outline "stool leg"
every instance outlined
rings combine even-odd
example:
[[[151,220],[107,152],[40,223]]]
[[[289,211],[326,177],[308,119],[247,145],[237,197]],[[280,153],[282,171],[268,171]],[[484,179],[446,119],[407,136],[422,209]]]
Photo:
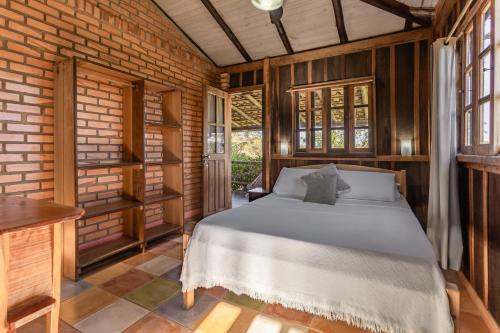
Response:
[[[45,332],[50,333],[58,333],[58,328],[59,320],[57,311],[51,310],[50,312],[46,314],[45,321]]]

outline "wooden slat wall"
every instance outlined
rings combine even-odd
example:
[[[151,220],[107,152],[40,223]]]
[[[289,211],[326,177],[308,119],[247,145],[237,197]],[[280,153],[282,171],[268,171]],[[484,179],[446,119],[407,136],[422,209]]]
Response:
[[[414,155],[427,155],[429,151],[429,81],[429,39],[372,48],[357,52],[293,63],[286,62],[282,65],[276,65],[274,69],[274,102],[272,115],[272,153],[279,153],[280,142],[288,141],[291,148],[292,132],[292,114],[291,95],[287,91],[291,86],[374,75],[376,88],[375,102],[376,114],[376,155],[394,155],[393,162],[362,161],[354,159],[343,163],[349,163],[408,170],[409,189],[408,200],[417,216],[424,226],[426,222],[429,166],[425,161],[396,162],[400,153],[400,138],[413,138]],[[282,167],[289,167],[307,164],[332,163],[318,156],[317,160],[301,160],[273,159],[271,170],[271,183],[273,184]]]
[[[463,269],[466,276],[484,304],[498,322],[500,321],[500,264],[500,204],[500,167],[492,168],[470,163],[463,163],[459,173],[460,181],[460,201],[463,235],[464,233],[464,262]]]

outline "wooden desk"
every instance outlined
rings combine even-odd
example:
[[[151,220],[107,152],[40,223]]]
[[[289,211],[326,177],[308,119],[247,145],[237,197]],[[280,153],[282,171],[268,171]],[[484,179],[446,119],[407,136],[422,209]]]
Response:
[[[62,227],[61,222],[80,218],[84,211],[80,209],[26,198],[0,196],[0,333],[13,332],[21,326],[41,316],[46,315],[46,332],[56,333],[58,329],[58,322],[59,318],[62,251]]]

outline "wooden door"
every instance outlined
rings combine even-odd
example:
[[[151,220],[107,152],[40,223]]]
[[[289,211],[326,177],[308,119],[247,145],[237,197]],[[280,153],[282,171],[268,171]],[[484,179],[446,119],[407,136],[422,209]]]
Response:
[[[204,115],[203,120],[204,124],[203,149],[202,159],[203,165],[203,209],[204,217],[220,211],[231,208],[231,145],[230,141],[231,125],[230,99],[228,93],[210,86],[205,86],[204,97]]]

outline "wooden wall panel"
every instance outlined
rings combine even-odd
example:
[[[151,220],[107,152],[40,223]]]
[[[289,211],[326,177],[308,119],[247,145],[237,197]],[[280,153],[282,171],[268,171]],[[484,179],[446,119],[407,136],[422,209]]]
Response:
[[[338,56],[330,57],[326,59],[327,63],[327,80],[330,81],[344,79],[345,77],[345,59],[343,55]]]
[[[482,224],[483,218],[483,200],[482,171],[477,170],[473,170],[473,216],[474,242],[473,248],[474,271],[472,281],[475,288],[481,299],[484,294],[484,277],[482,267],[484,266],[483,245],[484,241]]]
[[[488,232],[489,272],[488,277],[489,275],[489,301],[488,303],[490,311],[496,320],[500,323],[500,174],[489,174],[489,211]]]
[[[381,48],[376,50],[376,69],[375,74],[376,80],[375,84],[376,86],[376,113],[377,147],[377,153],[381,155],[389,155],[391,152],[391,135],[390,112],[390,57],[389,59],[390,51],[389,47]]]
[[[395,67],[396,89],[395,93],[396,99],[396,111],[397,115],[396,120],[397,148],[397,153],[400,153],[400,140],[406,138],[413,138],[414,130],[414,114],[413,105],[414,101],[413,97],[414,87],[413,83],[414,77],[414,43],[408,43],[395,46]]]
[[[300,62],[302,63],[298,63],[294,64],[294,79],[292,83],[294,85],[300,85],[307,84],[308,82],[308,63],[306,62]]]
[[[291,65],[280,66],[278,72],[278,78],[279,82],[278,87],[278,96],[276,97],[278,101],[278,107],[277,111],[279,116],[278,115],[279,124],[279,136],[274,140],[275,144],[278,148],[281,141],[286,141],[290,142],[292,137],[292,114],[291,95],[285,91],[291,86]],[[274,132],[275,136],[278,133]]]
[[[420,42],[420,53],[419,60],[420,58],[419,71],[419,85],[418,95],[420,100],[419,107],[419,115],[420,119],[419,124],[420,150],[420,154],[425,155],[429,154],[429,148],[430,142],[429,138],[430,128],[430,123],[429,119],[430,115],[430,107],[431,103],[430,98],[430,91],[431,83],[429,54],[430,50],[428,41],[424,40]]]
[[[372,62],[371,57],[372,51],[371,50],[367,51],[360,52],[347,54],[345,56],[345,78],[351,78],[367,76],[372,74]]]
[[[424,136],[415,136],[421,146],[428,146],[428,121],[429,75],[423,72],[428,70],[428,41],[423,44],[418,40],[414,42],[400,42],[392,46],[388,44],[359,51],[303,61],[279,65],[275,71],[277,77],[274,83],[273,121],[277,122],[272,132],[272,154],[279,153],[279,143],[285,141],[291,144],[293,119],[292,114],[291,95],[287,90],[292,86],[360,77],[375,76],[375,87],[376,139],[377,150],[374,157],[391,155],[392,147],[401,135],[413,138],[415,133],[424,133]],[[403,163],[396,163],[401,157],[397,155],[392,155],[387,163],[363,160],[363,165],[391,168],[403,168],[409,171],[410,192],[407,198],[423,226],[426,224],[429,168],[425,155]],[[311,160],[307,161],[296,160],[292,161],[275,158],[272,162],[271,182],[274,183],[281,167],[299,165],[303,163],[311,164]],[[391,46],[395,51],[396,59],[391,67]],[[316,154],[318,160],[312,162],[319,162],[324,155],[334,158],[333,154]],[[418,56],[414,57],[415,43],[419,45]],[[352,161],[343,163],[362,163],[354,158]],[[394,105],[395,115],[390,111]],[[420,93],[413,93],[416,88]],[[424,149],[426,156],[429,150]],[[418,70],[418,74],[413,73]]]

